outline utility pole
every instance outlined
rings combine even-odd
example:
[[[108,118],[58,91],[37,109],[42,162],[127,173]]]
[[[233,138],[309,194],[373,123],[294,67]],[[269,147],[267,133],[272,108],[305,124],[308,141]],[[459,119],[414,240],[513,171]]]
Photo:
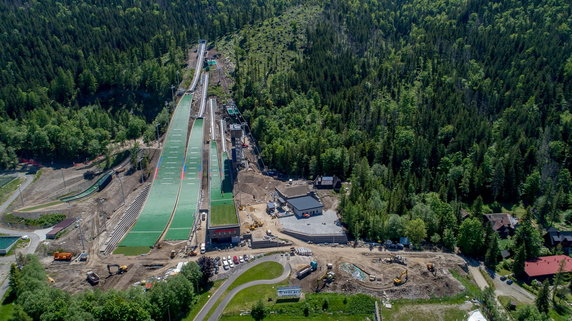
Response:
[[[80,235],[80,239],[82,246],[82,252],[85,252],[85,249],[83,236],[83,232],[81,227],[82,219],[79,219],[78,224],[79,231]]]
[[[61,175],[63,180],[65,191],[66,193],[67,191],[67,186],[63,171],[63,168],[61,171]]]
[[[116,173],[116,175],[120,183],[122,195],[123,197],[123,205],[125,205],[125,196],[123,187],[121,177],[120,179],[119,173]]]
[[[22,194],[21,185],[23,184],[19,184],[18,186],[20,199],[21,199],[22,207],[24,207],[24,203]]]

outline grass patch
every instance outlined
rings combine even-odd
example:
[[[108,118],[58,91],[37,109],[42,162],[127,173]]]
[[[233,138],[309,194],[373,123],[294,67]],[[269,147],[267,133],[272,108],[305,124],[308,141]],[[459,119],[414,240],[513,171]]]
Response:
[[[398,308],[386,309],[382,309],[382,316],[384,320],[401,321],[409,321],[413,320],[418,321],[431,321],[435,320],[454,321],[459,321],[466,320],[467,315],[467,311],[460,309],[456,305],[444,306],[418,305],[402,305]]]
[[[0,305],[0,321],[7,321],[11,319],[12,317],[13,312],[14,308],[14,304],[10,303],[11,304],[4,304]]]
[[[192,321],[206,303],[212,294],[214,294],[218,288],[222,285],[225,280],[216,280],[218,281],[211,282],[210,289],[207,291],[199,295],[197,300],[189,312],[187,316],[181,321]]]
[[[225,296],[233,289],[243,284],[256,280],[264,280],[273,279],[281,275],[283,271],[283,267],[281,264],[274,262],[263,262],[249,269],[236,279],[215,303],[207,315],[205,319],[208,319]],[[250,289],[262,286],[254,286],[240,291],[229,303],[228,307],[242,292],[246,291],[250,293]],[[259,298],[263,298],[262,294],[251,293],[252,298],[256,298],[256,303]],[[287,284],[287,281],[281,281],[283,282],[271,285],[266,285],[266,287],[271,288],[275,286],[280,286],[280,284]]]
[[[0,176],[0,188],[1,188],[5,185],[9,183],[13,180],[17,178],[17,176]]]
[[[236,279],[229,287],[226,291],[230,291],[235,288],[241,285],[252,281],[259,280],[268,280],[273,279],[279,277],[283,273],[284,269],[282,265],[278,263],[274,262],[263,262],[249,269]]]
[[[375,298],[363,294],[351,295],[347,295],[335,293],[312,293],[306,294],[305,298],[295,302],[289,301],[285,302],[276,300],[276,287],[287,285],[287,280],[278,284],[272,285],[262,285],[251,287],[240,292],[233,298],[225,310],[226,315],[222,320],[231,320],[235,317],[242,311],[248,311],[258,300],[262,299],[266,306],[271,311],[271,316],[279,320],[307,319],[312,320],[364,320],[367,318],[373,319],[374,305]],[[303,314],[306,307],[308,310],[308,318]],[[327,302],[327,306],[324,311],[324,302]],[[269,298],[273,300],[268,301]]]
[[[3,185],[0,189],[0,204],[4,203],[18,188],[21,183],[22,183],[24,179],[20,177],[16,177]]]
[[[9,256],[14,254],[14,252],[18,249],[24,248],[30,243],[30,239],[25,240],[20,238],[16,243],[5,256]]]
[[[220,226],[225,225],[238,224],[238,220],[236,216],[236,211],[234,203],[228,204],[219,204],[211,205],[211,216],[210,220],[211,226]]]
[[[13,214],[7,214],[5,217],[5,222],[10,223],[17,224],[21,224],[36,227],[48,227],[56,224],[62,221],[66,218],[66,214],[55,213],[53,214],[45,214],[36,219],[20,217]]]
[[[303,316],[281,315],[270,315],[263,320],[268,321],[280,321],[299,320],[322,321],[364,321],[368,317],[370,321],[374,318],[370,315],[347,315],[339,314],[331,313],[333,314],[328,314],[312,315],[307,317]],[[236,321],[253,320],[250,315],[243,316],[237,315],[231,315],[229,316],[222,316],[220,320],[223,321]]]
[[[54,201],[27,208],[17,210],[20,212],[23,212],[32,211],[49,207],[60,204],[64,203],[63,202],[59,200],[55,200],[57,201]]]
[[[150,250],[150,248],[146,246],[130,246],[128,247],[119,247],[112,253],[115,254],[122,254],[126,256],[135,256],[148,253]]]
[[[457,271],[453,270],[449,270],[453,277],[459,281],[465,288],[465,293],[460,294],[464,297],[464,295],[468,295],[472,297],[477,297],[481,292],[481,291],[477,284],[471,279],[470,275],[460,275]]]

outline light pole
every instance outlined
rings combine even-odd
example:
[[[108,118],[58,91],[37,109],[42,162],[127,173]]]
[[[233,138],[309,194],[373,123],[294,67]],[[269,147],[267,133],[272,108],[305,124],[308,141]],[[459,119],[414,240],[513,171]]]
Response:
[[[67,186],[63,171],[63,170],[62,168],[61,173],[64,185],[65,190],[67,193]]]

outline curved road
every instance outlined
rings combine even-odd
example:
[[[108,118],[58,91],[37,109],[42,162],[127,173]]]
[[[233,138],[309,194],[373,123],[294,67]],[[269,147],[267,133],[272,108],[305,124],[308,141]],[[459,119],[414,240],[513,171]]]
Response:
[[[251,263],[239,265],[229,278],[224,283],[212,296],[193,320],[194,321],[204,320],[208,313],[223,294],[237,278],[249,269],[261,263],[271,261],[279,263],[285,268],[282,275],[274,279],[268,280],[258,280],[246,283],[234,289],[224,297],[223,301],[219,304],[214,312],[208,320],[210,321],[214,321],[219,319],[226,306],[235,295],[242,290],[255,285],[268,284],[272,284],[280,282],[287,278],[290,275],[291,269],[285,257],[280,255],[273,255],[257,259]]]
[[[25,175],[19,174],[18,177],[23,178],[25,178],[25,181],[21,184],[19,188],[15,190],[5,202],[0,205],[0,213],[2,213],[7,209],[9,205],[13,202],[20,196],[20,192],[24,190],[32,183],[34,179],[34,175],[29,175],[31,174]]]

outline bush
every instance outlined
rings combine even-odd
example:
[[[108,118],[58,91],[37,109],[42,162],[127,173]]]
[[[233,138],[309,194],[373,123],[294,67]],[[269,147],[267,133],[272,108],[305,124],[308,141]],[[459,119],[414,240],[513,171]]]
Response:
[[[22,217],[11,214],[6,215],[6,221],[9,223],[20,224],[37,227],[46,227],[54,225],[62,221],[66,218],[65,214],[54,213],[56,214],[47,214],[43,215],[36,219]]]

